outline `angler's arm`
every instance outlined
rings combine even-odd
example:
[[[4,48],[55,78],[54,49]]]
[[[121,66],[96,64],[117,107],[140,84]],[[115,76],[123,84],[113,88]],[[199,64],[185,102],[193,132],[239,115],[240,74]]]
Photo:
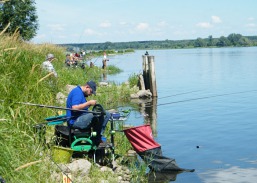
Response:
[[[93,106],[96,104],[96,100],[90,100],[86,102],[78,105],[74,105],[73,104],[72,109],[81,110],[82,110],[88,107]]]

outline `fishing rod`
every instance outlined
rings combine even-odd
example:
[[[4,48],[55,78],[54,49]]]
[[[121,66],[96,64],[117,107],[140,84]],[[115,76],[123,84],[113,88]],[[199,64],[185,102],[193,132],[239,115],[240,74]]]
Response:
[[[55,122],[66,121],[69,119],[73,118],[74,117],[76,116],[65,117],[67,116],[63,116],[61,117],[53,117],[53,119],[44,119],[48,122],[36,123],[38,124],[34,125],[35,127],[38,126],[45,125],[53,123],[54,125]]]
[[[170,104],[181,103],[191,101],[206,99],[211,98],[220,97],[229,95],[233,95],[245,93],[252,92],[257,92],[257,90],[248,90],[250,91],[246,91],[238,92],[230,93],[215,95],[203,97],[194,98],[183,100],[171,102],[159,104],[155,106],[169,105]],[[150,105],[148,106],[144,106],[147,107],[151,107],[154,105]]]
[[[74,111],[81,112],[90,113],[97,114],[101,114],[101,112],[97,112],[84,110],[75,109],[62,107],[56,106],[51,106],[40,104],[31,103],[27,102],[14,102],[17,104],[21,104],[26,105],[39,107],[46,108],[56,109],[65,110]],[[0,100],[2,102],[4,102],[4,100]]]

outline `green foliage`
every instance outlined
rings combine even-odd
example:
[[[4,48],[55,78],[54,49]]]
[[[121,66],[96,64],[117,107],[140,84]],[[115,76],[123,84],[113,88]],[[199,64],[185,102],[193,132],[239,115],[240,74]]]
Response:
[[[107,66],[108,72],[108,74],[117,74],[122,72],[123,71],[119,68],[113,65],[109,65]],[[105,72],[104,70],[103,72]]]
[[[5,102],[1,102],[0,113],[0,146],[1,144],[0,152],[1,156],[0,161],[0,175],[4,177],[7,182],[41,182],[42,176],[49,177],[51,173],[48,171],[50,162],[43,162],[19,171],[15,171],[16,168],[22,165],[39,160],[44,160],[48,155],[48,151],[43,151],[43,147],[37,141],[33,125],[42,121],[42,117],[55,114],[53,110],[40,109],[30,106],[22,105],[18,103],[24,101],[34,103],[50,105],[55,104],[55,96],[60,87],[56,79],[51,77],[44,78],[45,76],[41,70],[40,66],[46,55],[50,50],[54,53],[57,59],[60,58],[63,53],[63,49],[54,47],[50,45],[45,45],[37,46],[20,42],[15,36],[11,37],[7,37],[1,36],[0,39],[0,87],[1,99]]]
[[[139,79],[138,75],[134,73],[135,74],[130,75],[128,80],[129,82],[130,87],[133,87],[138,85]]]
[[[124,104],[129,102],[130,98],[130,93],[132,92],[129,87],[125,84],[124,84],[117,86],[116,84],[112,84],[112,85],[104,87],[99,87],[97,90],[97,95],[93,97],[96,99],[98,103],[102,104],[106,109],[114,108],[120,105],[124,105]]]
[[[56,172],[57,167],[53,165],[50,159],[51,155],[51,151],[43,145],[39,138],[40,130],[36,130],[35,125],[44,122],[44,118],[48,116],[53,116],[57,114],[56,109],[42,108],[20,104],[20,102],[27,102],[52,106],[61,106],[56,101],[56,94],[61,91],[62,93],[67,94],[65,86],[68,84],[77,85],[83,85],[86,81],[91,80],[98,81],[103,69],[96,67],[91,68],[87,66],[83,69],[79,67],[71,68],[66,67],[64,63],[65,57],[65,48],[47,44],[43,45],[35,45],[22,42],[17,36],[0,36],[0,91],[1,95],[0,116],[0,152],[1,156],[0,161],[0,174],[8,182],[55,182],[51,177],[51,172]],[[129,102],[131,90],[129,86],[124,84],[120,85],[113,84],[108,86],[98,87],[96,96],[90,96],[95,99],[107,109],[114,108]],[[53,53],[55,57],[53,64],[58,74],[58,79],[41,70],[41,65],[48,53]],[[47,126],[46,135],[47,141],[51,143],[51,138],[54,133],[54,128]],[[102,176],[111,182],[115,179],[107,173]],[[25,167],[16,171],[17,168],[38,161],[40,162]],[[93,178],[92,181],[97,181],[102,179],[99,173],[97,178]],[[116,146],[117,152],[124,152],[125,148],[123,150]],[[113,70],[119,70],[115,66]],[[91,173],[95,175],[97,171]],[[117,141],[122,142],[116,137]]]
[[[195,42],[195,45],[193,46],[198,47],[206,47],[207,44],[206,43],[202,38],[197,38]]]
[[[133,52],[135,48],[136,49],[142,49],[146,50],[153,49],[171,49],[192,48],[215,47],[219,47],[238,46],[236,47],[245,46],[257,46],[257,36],[241,36],[243,35],[233,33],[233,34],[228,35],[228,37],[221,36],[220,38],[213,38],[211,34],[208,38],[198,38],[194,40],[179,40],[175,41],[166,39],[167,40],[159,41],[145,41],[123,42],[119,42],[113,43],[109,42],[105,43],[93,43],[73,44],[69,44],[61,45],[59,46],[64,46],[70,48],[74,46],[76,46],[82,49],[87,50],[100,50],[100,54],[102,49],[103,50],[119,50],[116,52],[120,53],[129,52]]]
[[[122,50],[118,50],[117,52],[122,54],[127,53],[133,53],[135,51],[132,49],[126,49]]]
[[[16,32],[18,31],[23,40],[29,40],[33,38],[36,34],[36,30],[38,29],[38,18],[36,14],[35,1],[33,0],[8,0],[1,6],[0,7],[0,30],[4,30],[4,29],[10,22],[10,26],[7,28],[6,33],[8,33],[11,35]]]
[[[85,69],[82,69],[79,63],[78,67],[69,67],[65,66],[64,61],[64,57],[63,60],[61,60],[57,62],[54,61],[53,64],[55,67],[60,77],[58,77],[58,83],[63,86],[67,85],[65,84],[76,85],[80,85],[85,84],[86,81],[91,80],[98,80],[101,73],[102,72],[100,68],[96,67],[91,68],[86,65]]]

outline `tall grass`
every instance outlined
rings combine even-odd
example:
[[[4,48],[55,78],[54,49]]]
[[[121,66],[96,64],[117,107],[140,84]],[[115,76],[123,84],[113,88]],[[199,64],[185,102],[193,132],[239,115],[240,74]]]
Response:
[[[56,101],[56,94],[61,91],[65,93],[65,88],[66,84],[79,85],[85,84],[86,81],[91,80],[97,81],[102,72],[101,68],[96,67],[92,68],[86,67],[85,69],[77,68],[72,69],[64,66],[65,54],[64,48],[48,44],[36,45],[24,42],[20,40],[18,35],[8,36],[0,35],[0,128],[0,175],[8,182],[54,182],[50,175],[58,168],[50,161],[50,151],[38,141],[35,131],[34,125],[43,121],[45,117],[54,115],[58,112],[54,109],[42,108],[20,104],[19,102],[28,102],[38,104],[51,105],[55,105],[59,106]],[[106,108],[114,108],[121,104],[128,102],[130,93],[135,91],[125,84],[118,86],[114,85],[98,88],[97,95],[93,97]],[[53,53],[55,57],[53,64],[58,74],[58,78],[48,75],[41,69],[41,65],[48,53]],[[128,141],[126,146],[116,150],[121,153],[129,148]],[[118,143],[124,140],[123,137],[118,136],[117,141]]]
[[[43,103],[47,105],[55,104],[55,95],[60,86],[55,78],[49,77],[39,82],[39,80],[45,76],[41,70],[40,65],[45,59],[45,55],[50,52],[54,53],[57,59],[63,59],[63,49],[47,44],[38,46],[20,41],[18,36],[7,37],[2,35],[0,38],[0,91],[1,95],[0,98],[2,101],[0,105],[0,127],[1,131],[0,136],[0,152],[1,156],[0,161],[0,175],[5,178],[7,182],[39,182],[43,180],[47,180],[50,175],[49,167],[51,166],[49,161],[42,161],[42,162],[17,171],[14,170],[22,165],[39,160],[45,160],[47,153],[43,153],[43,147],[35,141],[35,135],[33,125],[41,121],[42,121],[42,116],[46,116],[54,113],[54,111],[27,106],[22,105],[17,103],[23,101],[37,103]]]

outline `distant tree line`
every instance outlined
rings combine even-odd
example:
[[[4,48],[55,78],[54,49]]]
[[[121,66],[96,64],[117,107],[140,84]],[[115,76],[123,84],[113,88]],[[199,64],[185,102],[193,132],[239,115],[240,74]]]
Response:
[[[228,37],[221,36],[220,38],[213,38],[211,35],[207,38],[198,38],[194,40],[168,40],[168,39],[160,41],[144,41],[122,42],[115,42],[95,43],[91,43],[69,44],[62,44],[59,46],[64,46],[69,50],[67,51],[71,51],[75,48],[83,50],[114,50],[143,49],[173,49],[190,48],[194,48],[217,47],[244,47],[257,46],[257,36],[243,36],[240,34],[231,33]]]

